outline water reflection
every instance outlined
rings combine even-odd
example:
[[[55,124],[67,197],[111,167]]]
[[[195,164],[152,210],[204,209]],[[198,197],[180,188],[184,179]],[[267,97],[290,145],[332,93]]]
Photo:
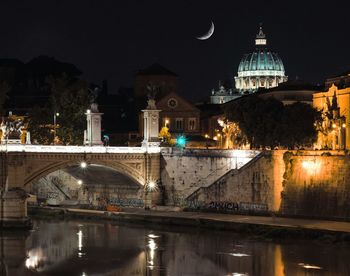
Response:
[[[278,243],[243,238],[228,232],[195,232],[188,229],[170,229],[166,231],[150,231],[149,229],[114,225],[110,223],[64,221],[58,222],[36,221],[34,231],[27,237],[17,233],[3,234],[0,240],[1,275],[76,275],[80,276],[101,275],[148,275],[152,276],[163,275],[229,275],[233,276],[268,275],[280,276],[289,275],[350,275],[350,266],[348,260],[350,256],[350,247],[344,245],[340,246],[299,241]]]

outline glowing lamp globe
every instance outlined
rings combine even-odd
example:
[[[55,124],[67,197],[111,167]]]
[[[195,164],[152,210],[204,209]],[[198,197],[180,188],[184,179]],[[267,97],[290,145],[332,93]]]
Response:
[[[186,144],[186,138],[183,136],[179,136],[176,141],[177,145],[181,147],[184,147]]]

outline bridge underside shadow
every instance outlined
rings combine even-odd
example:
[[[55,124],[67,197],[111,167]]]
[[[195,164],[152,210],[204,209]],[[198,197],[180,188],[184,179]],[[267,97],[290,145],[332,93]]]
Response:
[[[1,226],[6,227],[27,227],[29,219],[27,215],[27,196],[26,191],[28,186],[56,171],[60,170],[64,170],[72,166],[78,166],[84,162],[90,166],[93,164],[108,167],[125,176],[120,182],[125,183],[117,188],[112,188],[104,182],[104,188],[99,188],[99,192],[93,191],[89,194],[89,189],[86,192],[86,201],[94,203],[104,195],[106,202],[122,205],[136,205],[140,208],[143,203],[148,207],[157,204],[153,202],[153,196],[146,197],[149,183],[160,183],[160,152],[150,153],[142,148],[129,148],[122,150],[118,149],[110,152],[89,152],[95,150],[93,147],[87,148],[82,147],[79,152],[73,146],[69,149],[73,152],[67,153],[65,147],[60,149],[53,148],[52,151],[45,152],[41,150],[37,152],[16,148],[2,152],[0,160],[2,169],[0,172],[2,183],[2,200],[0,206],[1,221]],[[105,190],[113,190],[112,196]],[[86,175],[85,183],[89,183],[89,179]],[[120,199],[128,199],[129,201],[120,201]],[[90,187],[85,185],[82,178],[83,186]],[[124,194],[122,197],[123,189],[124,184]],[[95,174],[91,173],[91,177]],[[110,195],[106,199],[106,195]],[[80,177],[84,178],[82,174]]]
[[[70,166],[66,168],[53,172],[26,186],[26,191],[37,196],[38,201],[50,205],[76,205],[80,207],[88,206],[97,209],[105,209],[107,205],[115,205],[121,207],[144,207],[144,186],[140,185],[138,182],[124,174],[105,166],[93,164],[89,164],[85,169],[78,165]]]

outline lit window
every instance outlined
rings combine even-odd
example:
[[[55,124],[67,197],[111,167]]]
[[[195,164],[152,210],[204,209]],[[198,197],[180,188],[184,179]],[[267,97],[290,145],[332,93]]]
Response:
[[[175,121],[175,126],[176,130],[183,130],[183,118],[176,118]]]
[[[196,130],[196,118],[189,118],[188,123],[188,129],[191,130]],[[223,99],[222,100],[223,102]]]

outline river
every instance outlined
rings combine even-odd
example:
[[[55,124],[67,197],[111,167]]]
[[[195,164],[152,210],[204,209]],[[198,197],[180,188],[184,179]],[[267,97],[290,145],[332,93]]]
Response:
[[[59,221],[35,220],[33,230],[28,232],[1,232],[1,276],[52,275],[62,276],[119,275],[167,275],[171,276],[228,275],[237,276],[252,275],[275,276],[292,275],[350,275],[350,246],[346,244],[332,244],[325,241],[297,240],[284,240],[275,241],[241,235],[226,231],[213,231],[189,228],[165,227],[158,227],[152,228],[134,225],[121,225],[111,222],[79,220]]]

